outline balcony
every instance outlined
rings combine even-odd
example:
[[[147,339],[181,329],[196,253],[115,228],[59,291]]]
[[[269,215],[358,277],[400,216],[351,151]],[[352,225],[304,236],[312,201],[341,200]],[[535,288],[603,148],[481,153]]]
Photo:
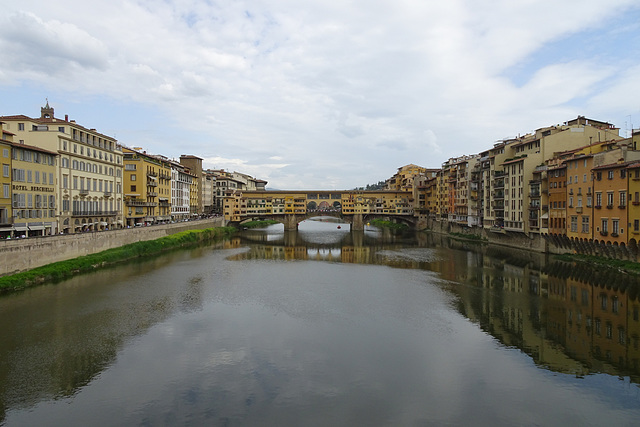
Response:
[[[127,206],[146,207],[156,207],[158,203],[154,202],[148,202],[136,200],[129,200],[124,202]]]
[[[147,181],[147,186],[156,187],[158,186],[158,183],[154,181],[150,180],[151,181]]]
[[[79,193],[81,196],[85,196],[89,194],[89,190],[87,189],[81,189],[79,192]]]
[[[626,209],[626,205],[619,205],[618,208],[621,209]]]
[[[103,195],[104,195],[105,198],[111,197],[112,196],[112,192],[108,191],[105,191]]]
[[[581,214],[583,212],[583,208],[581,207],[576,207],[576,213]]]
[[[613,205],[611,204],[609,204],[605,207],[608,209],[613,209]]]
[[[594,208],[596,209],[600,209],[603,207],[600,205],[595,205]]]
[[[608,234],[608,232],[606,231],[600,231],[600,235],[605,236],[609,235]]]
[[[72,216],[76,217],[80,217],[103,216],[113,216],[117,215],[117,211],[97,210],[86,210],[88,211],[73,210],[72,212]]]
[[[159,175],[155,172],[147,172],[147,176],[152,177],[156,177]]]

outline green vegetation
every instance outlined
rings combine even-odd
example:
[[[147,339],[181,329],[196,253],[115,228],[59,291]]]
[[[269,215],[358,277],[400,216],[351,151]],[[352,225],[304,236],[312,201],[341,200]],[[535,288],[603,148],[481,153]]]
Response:
[[[94,254],[50,264],[27,271],[8,276],[0,277],[0,292],[15,290],[45,282],[55,282],[69,278],[75,275],[95,270],[95,269],[123,262],[137,258],[152,256],[171,249],[193,245],[232,234],[236,231],[234,227],[219,227],[200,230],[190,230],[163,237],[155,240],[137,242]]]
[[[376,227],[390,229],[396,231],[401,231],[405,230],[409,228],[406,224],[400,223],[396,223],[389,221],[379,219],[375,219],[371,221],[370,220],[370,224]]]
[[[448,233],[451,237],[465,239],[465,240],[482,241],[488,240],[479,235],[473,234],[451,232],[449,233]]]
[[[239,224],[243,227],[248,228],[258,228],[265,227],[269,225],[277,224],[280,222],[273,220],[258,220],[254,221],[249,221],[245,223]]]
[[[613,259],[590,255],[580,254],[563,254],[561,255],[556,255],[554,258],[561,261],[587,264],[593,266],[607,267],[635,275],[640,275],[640,263],[627,260],[623,260]]]
[[[374,184],[367,184],[366,187],[358,187],[354,188],[354,190],[359,191],[369,191],[384,190],[385,186],[385,181],[379,181],[378,183]]]

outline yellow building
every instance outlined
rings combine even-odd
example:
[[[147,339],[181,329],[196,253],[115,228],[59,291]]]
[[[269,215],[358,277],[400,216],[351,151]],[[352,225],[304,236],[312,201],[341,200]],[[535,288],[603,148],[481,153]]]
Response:
[[[140,149],[123,148],[124,164],[124,190],[125,210],[124,215],[127,226],[134,226],[149,225],[160,222],[165,222],[171,220],[171,162],[159,156],[150,155]]]
[[[410,164],[398,168],[398,171],[390,178],[385,183],[385,190],[390,191],[412,191],[414,178],[419,175],[424,174],[428,171],[426,168],[418,166],[414,164]]]
[[[115,139],[79,125],[74,120],[55,118],[54,111],[48,104],[41,109],[40,118],[32,118],[22,115],[0,117],[0,120],[6,123],[6,129],[15,134],[14,141],[19,143],[41,148],[59,155],[54,176],[56,208],[60,231],[71,232],[106,229],[122,225],[122,153]]]
[[[29,237],[56,234],[58,227],[56,212],[56,187],[55,183],[56,161],[56,154],[38,147],[34,147],[23,144],[14,143],[11,151],[12,161],[11,165],[12,173],[12,180],[11,189],[13,222],[12,227],[12,235],[16,237]]]
[[[2,137],[0,140],[0,165],[2,168],[2,172],[0,175],[0,240],[10,235],[12,231],[11,182],[11,155],[13,134],[3,129],[3,123],[0,121],[0,129],[2,132]]]
[[[632,246],[637,247],[638,241],[640,241],[640,162],[634,162],[628,166],[627,170],[628,184],[628,228],[628,243],[632,244]]]

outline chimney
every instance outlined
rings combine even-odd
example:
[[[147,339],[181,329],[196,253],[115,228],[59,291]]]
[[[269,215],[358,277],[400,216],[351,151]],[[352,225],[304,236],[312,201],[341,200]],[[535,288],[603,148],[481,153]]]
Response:
[[[65,114],[65,121],[69,122],[67,121],[69,121],[69,117],[68,114]]]

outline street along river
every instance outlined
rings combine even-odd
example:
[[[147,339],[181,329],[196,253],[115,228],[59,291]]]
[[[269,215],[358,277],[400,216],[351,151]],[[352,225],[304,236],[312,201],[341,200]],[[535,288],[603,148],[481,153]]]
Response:
[[[369,227],[358,233],[330,222],[304,221],[297,232],[282,232],[282,226],[247,231],[215,245],[180,251],[0,297],[0,426],[226,425],[320,426],[435,425],[636,425],[640,417],[640,306],[637,280],[611,272],[594,271],[556,262],[543,255],[466,243],[426,233],[395,236]]]

